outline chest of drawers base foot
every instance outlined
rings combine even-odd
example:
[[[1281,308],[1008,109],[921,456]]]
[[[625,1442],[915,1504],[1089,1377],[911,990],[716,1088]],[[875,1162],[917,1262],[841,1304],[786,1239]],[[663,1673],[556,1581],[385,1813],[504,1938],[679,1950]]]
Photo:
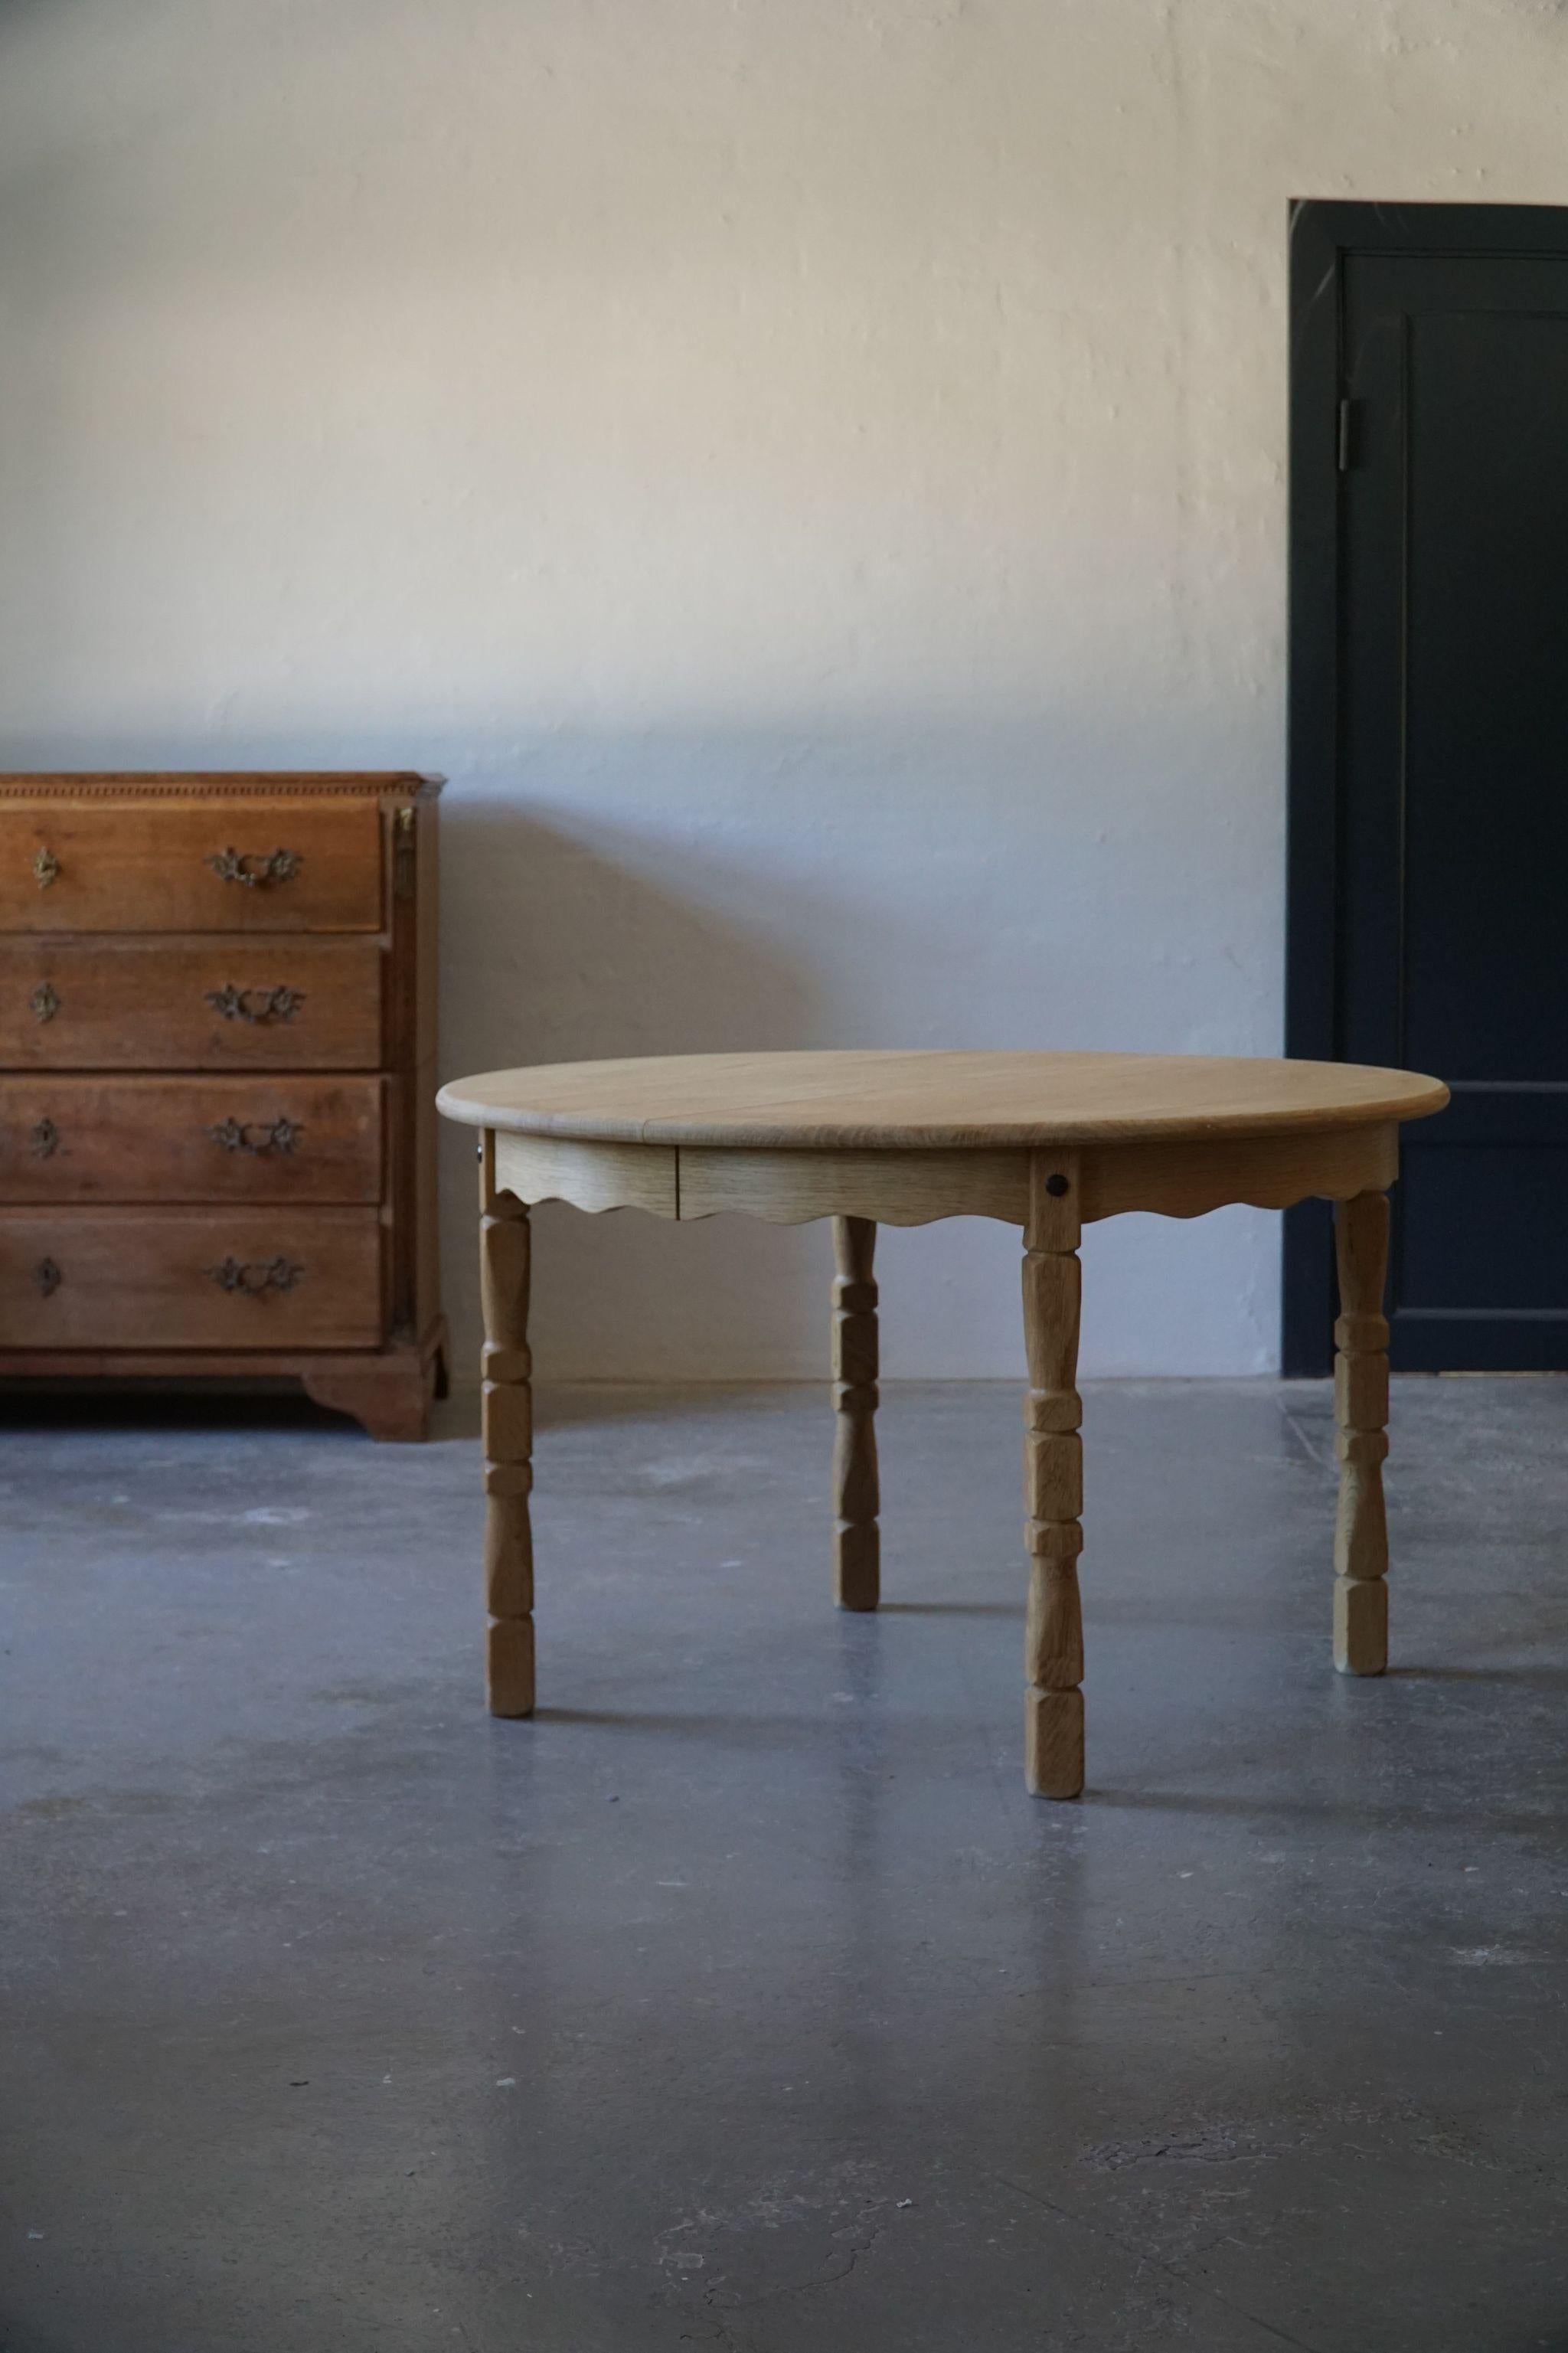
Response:
[[[444,1321],[432,1345],[387,1349],[374,1356],[324,1356],[300,1366],[300,1376],[306,1392],[318,1405],[342,1412],[357,1420],[373,1439],[392,1441],[421,1441],[427,1437],[432,1399],[447,1394],[447,1342]]]
[[[420,1338],[396,1342],[376,1350],[256,1350],[238,1362],[232,1352],[218,1350],[89,1351],[0,1348],[0,1414],[7,1384],[26,1385],[25,1393],[35,1396],[53,1383],[74,1389],[83,1381],[105,1383],[120,1390],[146,1382],[181,1390],[199,1388],[219,1393],[231,1386],[298,1382],[312,1401],[356,1419],[373,1439],[407,1442],[427,1438],[431,1400],[447,1394],[448,1345],[445,1318],[437,1318]]]

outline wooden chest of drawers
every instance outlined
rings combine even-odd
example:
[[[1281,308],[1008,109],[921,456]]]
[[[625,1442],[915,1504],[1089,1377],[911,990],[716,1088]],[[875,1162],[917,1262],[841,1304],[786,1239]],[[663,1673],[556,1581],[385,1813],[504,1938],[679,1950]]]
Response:
[[[0,775],[0,1377],[289,1376],[382,1438],[421,1438],[447,1347],[438,1300],[434,1175],[437,781],[410,774]]]

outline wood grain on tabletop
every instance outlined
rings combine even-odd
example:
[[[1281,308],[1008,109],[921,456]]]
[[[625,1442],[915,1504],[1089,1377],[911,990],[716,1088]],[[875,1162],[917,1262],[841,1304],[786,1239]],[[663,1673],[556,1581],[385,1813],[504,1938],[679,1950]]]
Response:
[[[451,1119],[505,1131],[608,1141],[796,1148],[1022,1146],[1182,1135],[1250,1134],[1412,1119],[1441,1110],[1448,1093],[1439,1082],[1415,1073],[1355,1065],[1278,1060],[1079,1052],[913,1050],[700,1055],[600,1060],[505,1071],[458,1080],[441,1090],[440,1107]]]

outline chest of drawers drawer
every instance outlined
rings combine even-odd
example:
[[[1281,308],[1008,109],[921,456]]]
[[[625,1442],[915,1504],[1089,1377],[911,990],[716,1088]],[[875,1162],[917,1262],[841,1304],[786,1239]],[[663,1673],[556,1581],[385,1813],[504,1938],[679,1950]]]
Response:
[[[142,1345],[153,1330],[163,1346],[246,1351],[306,1346],[344,1348],[374,1345],[382,1337],[382,1227],[374,1208],[120,1209],[15,1211],[0,1216],[0,1319],[11,1345],[31,1348],[107,1348]]]
[[[0,1079],[0,1203],[60,1206],[92,1203],[291,1202],[376,1204],[383,1196],[384,1080],[374,1076],[342,1078],[297,1073],[282,1078],[53,1077]]]
[[[375,939],[329,940],[283,934],[265,940],[0,939],[0,1064],[17,1069],[374,1069],[382,1061],[383,952]]]
[[[381,811],[370,797],[336,803],[279,795],[261,802],[152,800],[105,804],[44,799],[0,805],[0,931],[142,933],[149,932],[376,931],[382,923]]]
[[[437,1279],[434,1187],[436,782],[405,773],[384,774],[0,776],[0,1377],[290,1376],[380,1436],[420,1437],[446,1346]]]

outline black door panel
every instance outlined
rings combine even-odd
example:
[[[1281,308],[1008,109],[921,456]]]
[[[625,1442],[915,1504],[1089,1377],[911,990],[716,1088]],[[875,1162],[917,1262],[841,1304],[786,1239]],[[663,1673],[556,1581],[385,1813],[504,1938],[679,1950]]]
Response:
[[[1294,709],[1292,765],[1291,1050],[1428,1071],[1450,1082],[1456,1100],[1447,1113],[1405,1132],[1390,1271],[1391,1361],[1405,1369],[1568,1368],[1568,216],[1531,209],[1518,232],[1536,250],[1507,251],[1503,208],[1433,207],[1359,222],[1377,207],[1309,207],[1332,234],[1338,310],[1296,326],[1336,338],[1340,396],[1350,402],[1334,448],[1343,470],[1293,417],[1293,470],[1311,477],[1335,507],[1331,561],[1299,529],[1311,479],[1292,482],[1293,698],[1327,691],[1334,704],[1318,752]],[[1332,1311],[1322,1215],[1293,1216],[1287,1241],[1287,1369],[1325,1370]],[[1307,905],[1296,850],[1321,825],[1331,833],[1332,903]],[[1301,968],[1326,954],[1332,959],[1331,1040],[1324,1041],[1321,976]],[[1332,656],[1302,660],[1304,639],[1331,626]],[[1321,368],[1296,377],[1321,399]]]

